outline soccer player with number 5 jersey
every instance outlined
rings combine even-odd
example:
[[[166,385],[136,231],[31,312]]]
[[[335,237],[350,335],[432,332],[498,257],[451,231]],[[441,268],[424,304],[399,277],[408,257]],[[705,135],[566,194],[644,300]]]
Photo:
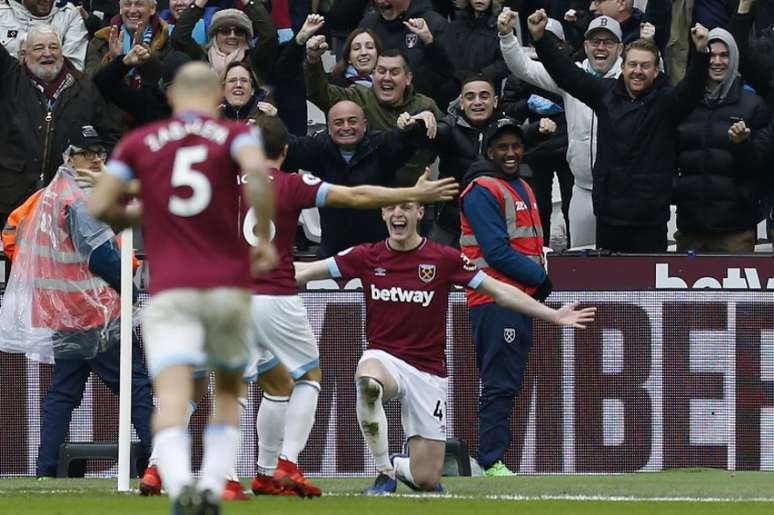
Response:
[[[250,354],[248,339],[251,274],[248,245],[231,228],[238,217],[240,191],[238,184],[239,173],[249,176],[247,196],[255,211],[259,241],[253,250],[253,271],[264,272],[274,268],[277,257],[269,235],[273,201],[265,170],[264,154],[257,130],[246,125],[216,119],[222,90],[217,75],[203,63],[190,63],[180,69],[168,94],[174,117],[130,132],[117,147],[89,202],[93,215],[115,225],[136,224],[142,215],[147,257],[152,275],[149,286],[152,297],[144,313],[143,325],[148,363],[162,410],[154,416],[154,444],[158,449],[159,469],[177,515],[220,514],[219,502],[228,472],[232,469],[239,440],[239,385]],[[199,482],[195,486],[191,473],[191,441],[185,422],[187,405],[192,396],[192,369],[202,367],[215,369],[215,407],[204,435],[204,455]],[[136,177],[140,182],[142,214],[136,205],[122,203],[128,182]]]

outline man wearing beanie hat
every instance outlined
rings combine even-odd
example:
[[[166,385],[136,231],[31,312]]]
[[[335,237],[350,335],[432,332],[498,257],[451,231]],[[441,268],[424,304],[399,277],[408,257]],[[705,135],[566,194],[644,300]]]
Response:
[[[42,409],[41,437],[36,473],[37,477],[57,477],[59,448],[65,440],[73,411],[81,402],[86,383],[92,370],[113,393],[119,394],[120,314],[120,257],[116,235],[109,226],[96,220],[89,212],[86,202],[96,178],[103,172],[106,153],[105,142],[92,125],[79,126],[68,133],[63,163],[48,186],[36,194],[8,219],[15,222],[3,229],[3,241],[13,243],[11,255],[13,264],[0,313],[3,331],[2,350],[27,353],[44,362],[54,363],[52,378]],[[140,466],[147,460],[151,447],[150,419],[153,407],[149,375],[143,364],[139,341],[133,341],[132,386],[132,422],[143,447]]]
[[[244,3],[244,12],[234,8],[218,11],[213,15],[208,31],[209,43],[202,48],[193,38],[193,31],[196,24],[203,15],[208,0],[194,0],[188,8],[181,14],[172,36],[172,44],[175,49],[187,53],[192,59],[208,62],[219,75],[223,74],[227,66],[232,62],[249,61],[259,78],[263,81],[268,77],[276,57],[278,47],[277,34],[270,15],[260,0],[250,0]]]
[[[486,134],[486,158],[473,163],[464,180],[466,186],[460,197],[462,211],[460,247],[464,255],[488,275],[513,286],[542,302],[551,294],[552,286],[544,267],[542,228],[537,203],[530,187],[519,175],[524,149],[522,128],[511,118],[502,118],[491,122]],[[510,420],[514,400],[520,389],[532,343],[532,320],[529,316],[508,310],[497,304],[494,298],[469,290],[467,295],[473,337],[482,387],[479,408],[479,440],[478,461],[487,477],[514,475],[502,460],[511,441]]]
[[[710,252],[753,253],[756,240],[756,224],[763,219],[760,190],[761,177],[743,161],[743,156],[728,139],[727,132],[735,120],[743,120],[748,128],[756,131],[766,126],[768,119],[766,106],[762,98],[743,88],[743,82],[738,72],[739,54],[735,40],[730,33],[720,27],[709,31],[710,66],[707,77],[704,97],[678,127],[678,176],[676,180],[674,197],[677,208],[677,230],[675,237],[678,253],[690,250]]]

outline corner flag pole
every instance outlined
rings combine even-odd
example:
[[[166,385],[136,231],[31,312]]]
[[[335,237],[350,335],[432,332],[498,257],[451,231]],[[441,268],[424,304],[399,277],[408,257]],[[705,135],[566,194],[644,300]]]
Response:
[[[131,434],[131,409],[132,345],[132,308],[133,276],[132,265],[133,243],[133,230],[129,228],[123,231],[121,235],[121,293],[120,342],[120,368],[118,454],[118,491],[125,492],[130,490],[130,456]]]

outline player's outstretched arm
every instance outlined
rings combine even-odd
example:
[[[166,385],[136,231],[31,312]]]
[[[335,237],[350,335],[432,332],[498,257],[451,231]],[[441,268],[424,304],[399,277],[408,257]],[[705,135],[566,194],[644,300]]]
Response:
[[[140,224],[142,211],[139,203],[135,202],[127,204],[122,202],[124,196],[130,192],[127,184],[134,184],[136,188],[136,183],[126,183],[119,178],[103,170],[99,175],[93,191],[88,200],[89,210],[94,217],[107,223],[117,230]]]
[[[593,322],[596,308],[592,307],[577,309],[577,304],[570,304],[563,306],[558,310],[549,307],[537,301],[519,289],[490,277],[487,275],[476,290],[479,292],[493,297],[497,304],[511,310],[520,312],[533,317],[545,320],[558,325],[566,325],[578,328],[585,328],[585,324]]]
[[[248,176],[247,187],[247,194],[248,200],[254,210],[256,218],[255,233],[258,239],[251,251],[252,255],[253,273],[264,273],[273,269],[279,260],[271,238],[271,222],[274,211],[274,198],[266,171],[265,157],[262,150],[254,145],[242,145],[236,153],[236,160],[242,171]]]
[[[325,207],[345,207],[367,209],[382,207],[412,201],[423,203],[445,202],[455,199],[459,193],[459,185],[451,178],[446,178],[435,181],[430,180],[430,169],[426,168],[425,172],[420,177],[415,185],[409,188],[391,188],[366,185],[351,187],[331,185],[326,197]]]
[[[309,281],[318,280],[329,279],[333,277],[327,260],[318,260],[320,261],[308,262],[294,262],[296,285],[299,287],[304,287]]]

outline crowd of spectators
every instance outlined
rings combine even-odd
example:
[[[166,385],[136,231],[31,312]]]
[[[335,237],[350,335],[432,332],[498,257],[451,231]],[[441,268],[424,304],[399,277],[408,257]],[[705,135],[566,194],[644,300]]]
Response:
[[[110,149],[126,131],[170,115],[165,93],[178,67],[191,60],[207,62],[223,78],[222,116],[254,124],[261,117],[280,117],[292,134],[283,170],[303,170],[335,184],[411,185],[432,163],[441,177],[454,177],[464,188],[472,170],[487,166],[485,134],[492,123],[506,115],[523,124],[525,148],[520,174],[532,185],[547,243],[551,234],[554,180],[560,184],[562,215],[568,247],[590,247],[617,252],[666,252],[670,205],[676,206],[677,251],[752,252],[757,242],[756,226],[771,212],[774,189],[771,179],[774,133],[774,0],[95,0],[0,0],[0,225],[32,193],[52,180],[73,129],[92,124]],[[351,245],[385,238],[384,227],[376,213],[330,208],[320,212],[322,233],[318,254],[325,258]],[[423,232],[441,243],[460,246],[460,204],[454,201],[431,207]],[[327,115],[327,129],[308,135],[307,100]],[[324,66],[327,51],[334,56],[335,66]]]

